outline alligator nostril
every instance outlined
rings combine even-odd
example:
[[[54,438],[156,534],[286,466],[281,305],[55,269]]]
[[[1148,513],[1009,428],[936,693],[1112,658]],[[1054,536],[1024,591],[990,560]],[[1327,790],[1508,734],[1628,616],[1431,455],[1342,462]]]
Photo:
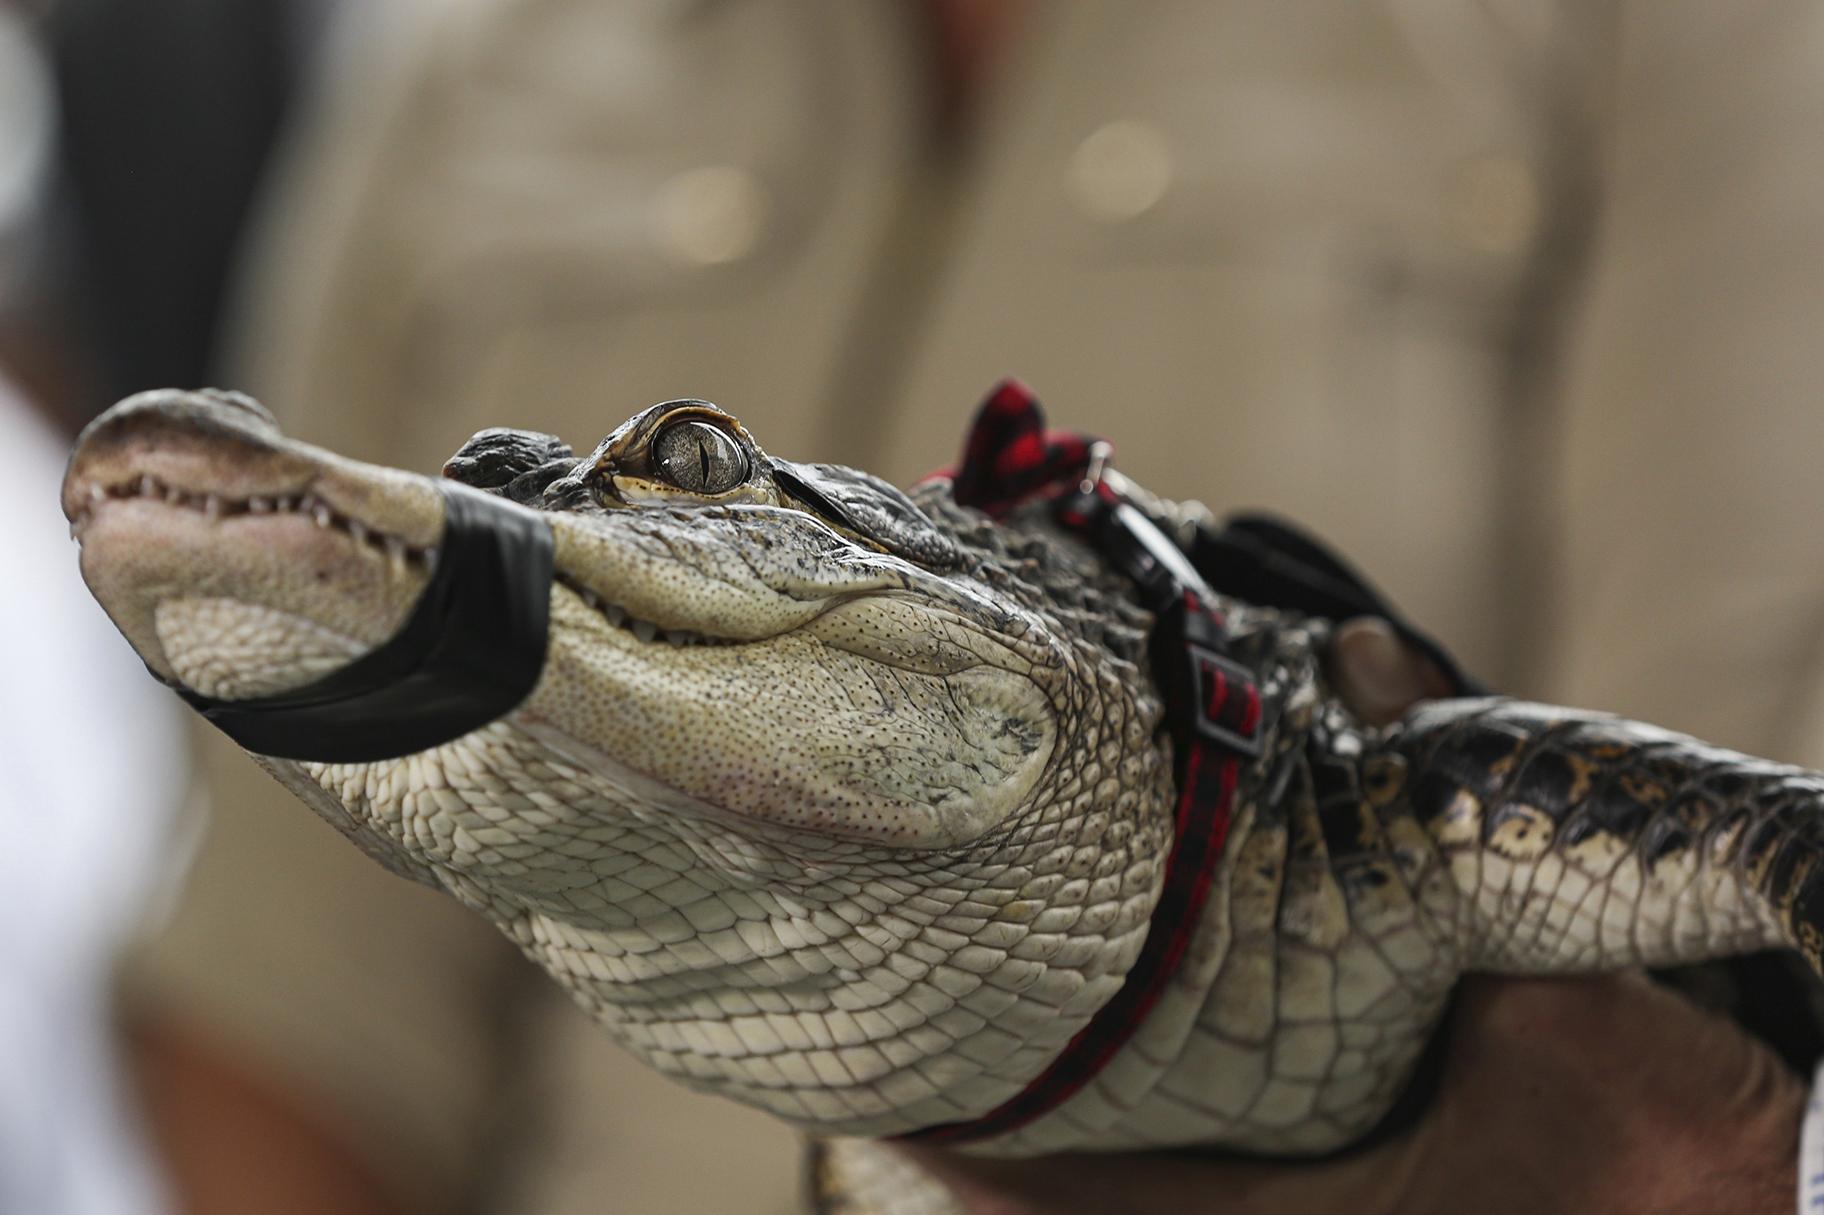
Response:
[[[248,412],[267,424],[277,428],[277,418],[266,407],[253,397],[239,391],[210,388],[197,390],[196,395],[204,397],[214,402],[231,406]]]

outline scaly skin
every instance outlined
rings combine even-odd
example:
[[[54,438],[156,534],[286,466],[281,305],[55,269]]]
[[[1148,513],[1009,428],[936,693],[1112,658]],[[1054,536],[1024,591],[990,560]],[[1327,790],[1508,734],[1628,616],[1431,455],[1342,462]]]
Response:
[[[550,659],[531,699],[499,722],[421,754],[378,764],[261,763],[377,860],[461,900],[497,924],[626,1047],[680,1081],[767,1109],[818,1135],[880,1136],[981,1115],[1025,1086],[1118,988],[1141,945],[1160,886],[1174,798],[1159,699],[1142,664],[1147,620],[1120,579],[1032,510],[999,524],[954,504],[943,481],[905,497],[858,472],[792,466],[862,529],[851,533],[806,509],[732,418],[690,405],[641,414],[581,461],[547,437],[483,432],[445,471],[548,512],[557,544]],[[1290,1154],[1333,1150],[1372,1127],[1404,1086],[1458,976],[1469,970],[1568,973],[1691,961],[1795,942],[1818,964],[1818,778],[1607,717],[1498,700],[1437,702],[1384,729],[1357,719],[1325,678],[1328,623],[1225,602],[1238,658],[1262,679],[1269,746],[1243,776],[1214,893],[1181,969],[1146,1022],[1095,1081],[1049,1116],[970,1150],[1007,1154],[1191,1144]],[[91,587],[154,671],[213,697],[246,697],[302,685],[387,639],[425,582],[442,510],[429,480],[347,461],[284,439],[255,404],[227,394],[163,393],[125,401],[88,430],[63,493]],[[750,473],[719,492],[679,490],[652,446],[681,417],[715,425],[743,452]]]

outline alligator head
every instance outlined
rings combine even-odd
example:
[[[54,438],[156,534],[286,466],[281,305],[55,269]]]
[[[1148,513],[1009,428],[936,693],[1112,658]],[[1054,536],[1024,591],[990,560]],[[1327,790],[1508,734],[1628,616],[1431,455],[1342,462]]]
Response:
[[[445,476],[541,511],[555,542],[547,660],[533,693],[503,718],[430,750],[366,764],[256,759],[370,855],[480,911],[562,984],[619,1040],[658,1069],[824,1132],[880,1135],[977,1115],[1020,1090],[1110,997],[1141,946],[1171,831],[1171,774],[1157,699],[1141,672],[1146,621],[1114,577],[1035,516],[1002,527],[954,504],[942,479],[906,495],[859,471],[770,459],[736,420],[705,402],[671,402],[638,414],[582,459],[553,437],[503,429],[479,433],[444,467]],[[155,392],[123,401],[84,432],[62,494],[89,585],[156,676],[201,695],[228,701],[283,693],[363,657],[398,631],[431,575],[446,507],[434,479],[351,461],[285,438],[264,409],[238,394]]]

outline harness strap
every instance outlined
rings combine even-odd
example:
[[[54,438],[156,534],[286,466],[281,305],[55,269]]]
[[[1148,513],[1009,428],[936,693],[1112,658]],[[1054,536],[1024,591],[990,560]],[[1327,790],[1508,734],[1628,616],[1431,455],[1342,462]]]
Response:
[[[1129,483],[1106,470],[1108,448],[1082,435],[1046,430],[1036,398],[1022,383],[1007,379],[982,405],[953,478],[955,500],[998,517],[1031,500],[1051,500],[1056,519],[1131,579],[1156,622],[1148,644],[1151,668],[1166,705],[1166,727],[1174,741],[1177,800],[1172,850],[1142,952],[1118,991],[1036,1079],[1003,1104],[976,1119],[920,1129],[900,1138],[942,1144],[966,1143],[1012,1132],[1055,1109],[1090,1082],[1145,1021],[1179,966],[1201,917],[1227,837],[1241,769],[1260,755],[1267,709],[1255,673],[1234,659],[1214,588],[1241,600],[1338,620],[1360,615],[1379,616],[1442,669],[1458,696],[1482,692],[1437,642],[1407,622],[1362,575],[1293,525],[1264,515],[1234,515],[1218,531],[1199,524],[1194,530],[1147,515]],[[1431,1086],[1422,1074],[1375,1134],[1402,1126],[1424,1104]],[[1438,1036],[1420,1071],[1436,1073]]]
[[[1443,646],[1405,619],[1364,576],[1293,525],[1265,514],[1245,513],[1228,517],[1219,531],[1199,527],[1188,543],[1190,560],[1209,582],[1230,596],[1252,603],[1274,606],[1337,621],[1368,614],[1384,619],[1405,642],[1425,655],[1442,671],[1456,696],[1485,696],[1490,690],[1466,673]]]
[[[1038,1077],[1004,1103],[976,1119],[924,1128],[900,1137],[912,1141],[954,1145],[1009,1133],[1052,1111],[1088,1084],[1127,1042],[1152,1011],[1178,969],[1201,920],[1227,835],[1242,766],[1260,755],[1264,707],[1255,673],[1229,657],[1226,624],[1204,579],[1163,531],[1100,474],[1107,453],[1083,437],[1044,431],[1036,401],[1022,384],[1007,380],[985,402],[955,478],[956,500],[999,516],[1030,497],[1053,495],[1055,517],[1130,578],[1157,620],[1148,645],[1154,677],[1165,699],[1167,728],[1173,737],[1178,800],[1162,888],[1140,953],[1118,990]]]

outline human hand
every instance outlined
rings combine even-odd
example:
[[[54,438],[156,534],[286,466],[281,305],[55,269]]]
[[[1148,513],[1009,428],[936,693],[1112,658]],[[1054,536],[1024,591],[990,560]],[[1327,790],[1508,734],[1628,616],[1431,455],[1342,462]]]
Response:
[[[1581,980],[1474,978],[1461,987],[1443,1079],[1435,1100],[1413,1129],[1364,1152],[1324,1163],[1262,1163],[1202,1158],[1193,1153],[1057,1156],[1027,1160],[980,1159],[929,1146],[895,1145],[947,1185],[970,1215],[1139,1215],[1150,1211],[1231,1215],[1432,1215],[1600,1212],[1604,1215],[1757,1215],[1793,1209],[1799,1127],[1806,1096],[1799,1081],[1771,1052],[1726,1021],[1635,974]]]

